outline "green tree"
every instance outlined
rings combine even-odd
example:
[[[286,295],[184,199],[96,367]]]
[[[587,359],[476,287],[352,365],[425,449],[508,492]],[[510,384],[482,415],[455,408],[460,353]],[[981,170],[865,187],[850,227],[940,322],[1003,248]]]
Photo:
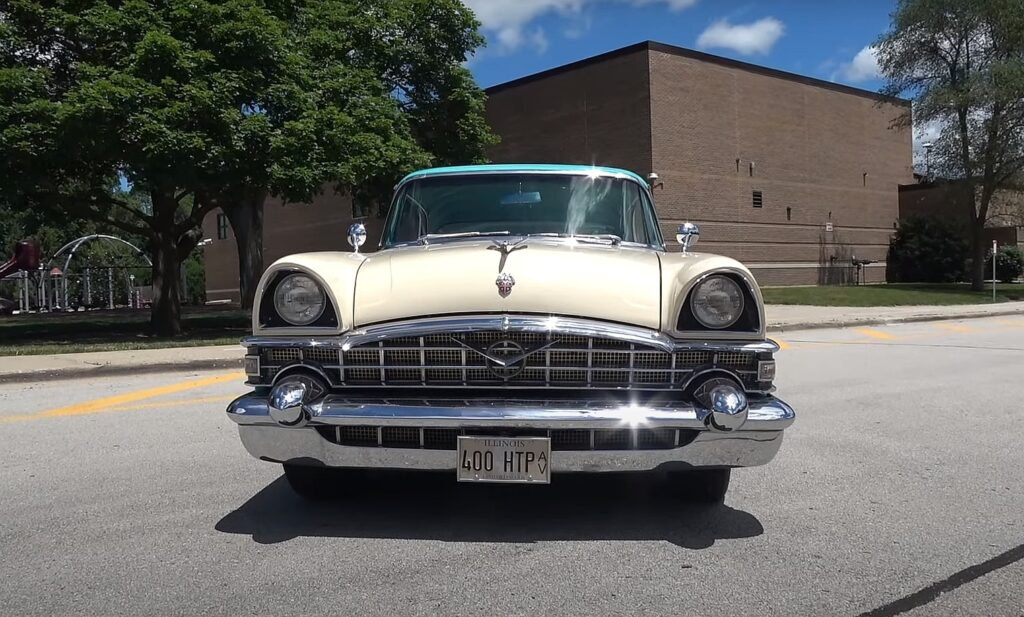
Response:
[[[902,220],[890,244],[887,261],[894,279],[900,282],[918,282],[941,283],[962,281],[969,250],[961,230],[953,227],[943,220],[933,217],[918,216]]]
[[[242,306],[250,306],[263,268],[262,237],[263,205],[268,193],[290,201],[307,201],[325,187],[350,194],[371,211],[378,211],[399,176],[420,166],[484,161],[484,149],[495,140],[484,119],[484,95],[463,65],[470,53],[484,43],[473,15],[459,0],[331,0],[305,3],[289,16],[287,35],[297,53],[289,73],[277,75],[280,94],[253,103],[253,122],[235,157],[238,180],[217,197],[230,221],[238,247]]]
[[[247,205],[256,228],[262,217],[251,214],[269,191],[291,201],[307,200],[327,182],[354,192],[367,191],[432,158],[416,139],[430,120],[417,90],[403,91],[390,76],[422,74],[406,65],[416,54],[384,56],[378,50],[415,31],[426,41],[438,10],[467,19],[466,49],[473,49],[476,33],[472,16],[453,0],[418,0],[398,3],[342,1],[172,0],[153,2],[138,0],[0,0],[0,151],[0,183],[17,196],[19,207],[46,208],[107,223],[126,233],[145,236],[153,260],[153,330],[160,335],[180,333],[180,268],[201,237],[200,222],[209,211],[222,206],[239,229]],[[454,66],[443,84],[462,84],[447,91],[423,77],[438,102],[431,109],[457,104],[460,88],[472,93],[465,71]],[[408,31],[395,32],[385,17],[404,10]],[[146,195],[145,201],[127,199],[112,188],[122,180],[131,184],[133,195]],[[418,50],[424,54],[439,51],[449,40]],[[244,246],[241,255],[261,254]],[[466,131],[480,127],[469,121]]]
[[[914,99],[914,122],[939,124],[942,131],[931,152],[932,167],[940,173],[966,182],[968,194],[976,196],[970,212],[971,279],[974,290],[982,289],[985,276],[986,247],[982,237],[994,195],[1008,187],[1024,168],[1024,5],[1018,0],[899,0],[890,29],[877,43],[879,63],[887,82],[883,91],[892,95],[911,95]],[[909,114],[899,121],[908,126],[911,121]]]

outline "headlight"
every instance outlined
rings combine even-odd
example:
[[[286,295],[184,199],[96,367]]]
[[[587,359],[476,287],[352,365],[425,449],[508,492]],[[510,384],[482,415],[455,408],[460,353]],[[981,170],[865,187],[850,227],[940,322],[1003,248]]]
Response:
[[[738,284],[731,278],[719,275],[714,275],[699,283],[692,293],[690,299],[690,303],[693,314],[699,323],[708,328],[717,329],[725,328],[735,323],[743,313],[744,305],[744,295]]]
[[[304,274],[291,274],[280,281],[274,293],[274,307],[278,315],[284,320],[292,325],[303,326],[313,323],[323,314],[326,303],[324,292],[316,281]]]

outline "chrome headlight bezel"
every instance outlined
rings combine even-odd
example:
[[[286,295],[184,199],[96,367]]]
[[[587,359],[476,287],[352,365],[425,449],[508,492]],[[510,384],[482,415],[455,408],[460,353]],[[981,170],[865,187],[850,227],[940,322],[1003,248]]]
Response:
[[[284,276],[273,285],[273,289],[269,291],[263,301],[269,301],[274,314],[286,323],[293,326],[300,327],[313,325],[324,316],[330,305],[327,293],[323,285],[312,276],[303,272],[291,272]],[[288,294],[295,291],[316,297],[313,301],[309,302],[310,307],[299,311],[290,311],[288,305]]]
[[[744,316],[747,305],[747,294],[742,285],[732,277],[724,274],[712,274],[697,282],[690,291],[687,303],[690,313],[699,325],[710,330],[724,330],[732,327]],[[719,292],[715,299],[719,306],[710,306],[708,293]],[[726,317],[716,319],[715,310],[728,310]],[[731,304],[727,307],[721,304],[723,300]],[[709,289],[715,286],[719,289]]]

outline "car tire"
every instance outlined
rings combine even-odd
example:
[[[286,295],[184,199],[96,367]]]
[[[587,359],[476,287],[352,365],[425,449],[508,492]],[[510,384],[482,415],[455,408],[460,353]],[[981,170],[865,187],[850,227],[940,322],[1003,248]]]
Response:
[[[729,486],[731,475],[731,468],[720,469],[685,471],[670,472],[668,477],[678,491],[680,496],[690,502],[708,504],[717,504],[723,502]]]
[[[285,477],[295,493],[308,500],[319,501],[330,499],[338,495],[339,478],[336,470],[324,467],[283,464]]]

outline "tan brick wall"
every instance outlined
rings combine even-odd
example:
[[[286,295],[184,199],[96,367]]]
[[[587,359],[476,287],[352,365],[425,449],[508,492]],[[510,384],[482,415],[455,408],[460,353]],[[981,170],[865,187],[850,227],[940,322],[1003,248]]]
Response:
[[[347,228],[353,222],[351,201],[347,196],[339,195],[328,189],[308,204],[283,204],[279,198],[268,198],[264,205],[264,265],[268,266],[281,257],[297,252],[351,250],[347,240]],[[235,240],[229,229],[228,239],[217,240],[216,211],[208,215],[204,221],[204,237],[214,240],[205,249],[207,299],[239,301],[238,280],[238,264]],[[368,239],[362,250],[366,252],[376,250],[382,229],[382,221],[372,218],[364,221],[368,229]]]
[[[688,219],[702,226],[701,249],[736,257],[750,264],[791,262],[798,271],[785,276],[769,271],[769,278],[812,283],[832,276],[806,266],[847,262],[853,257],[883,261],[899,210],[898,185],[912,181],[911,133],[889,127],[907,107],[865,93],[760,69],[664,51],[656,44],[514,82],[489,91],[488,119],[504,141],[490,152],[495,162],[539,162],[592,163],[623,167],[644,175],[656,170],[665,186],[654,193],[664,236],[674,247],[675,226]],[[752,191],[762,191],[763,208],[752,207]]]
[[[890,128],[892,121],[906,108],[871,97],[652,49],[650,53],[653,166],[666,185],[656,195],[664,234],[673,239],[676,224],[688,220],[701,225],[700,249],[736,257],[749,265],[792,263],[792,268],[755,268],[755,274],[766,284],[811,284],[834,278],[835,263],[846,263],[853,257],[884,262],[893,227],[899,216],[898,185],[912,180],[911,132]],[[753,208],[753,190],[762,192],[763,207]],[[884,267],[867,270],[875,280],[884,280]]]
[[[644,175],[650,171],[651,153],[649,87],[646,49],[543,78],[488,91],[487,120],[502,141],[489,152],[491,159],[498,163],[550,163],[606,165],[628,169]]]

